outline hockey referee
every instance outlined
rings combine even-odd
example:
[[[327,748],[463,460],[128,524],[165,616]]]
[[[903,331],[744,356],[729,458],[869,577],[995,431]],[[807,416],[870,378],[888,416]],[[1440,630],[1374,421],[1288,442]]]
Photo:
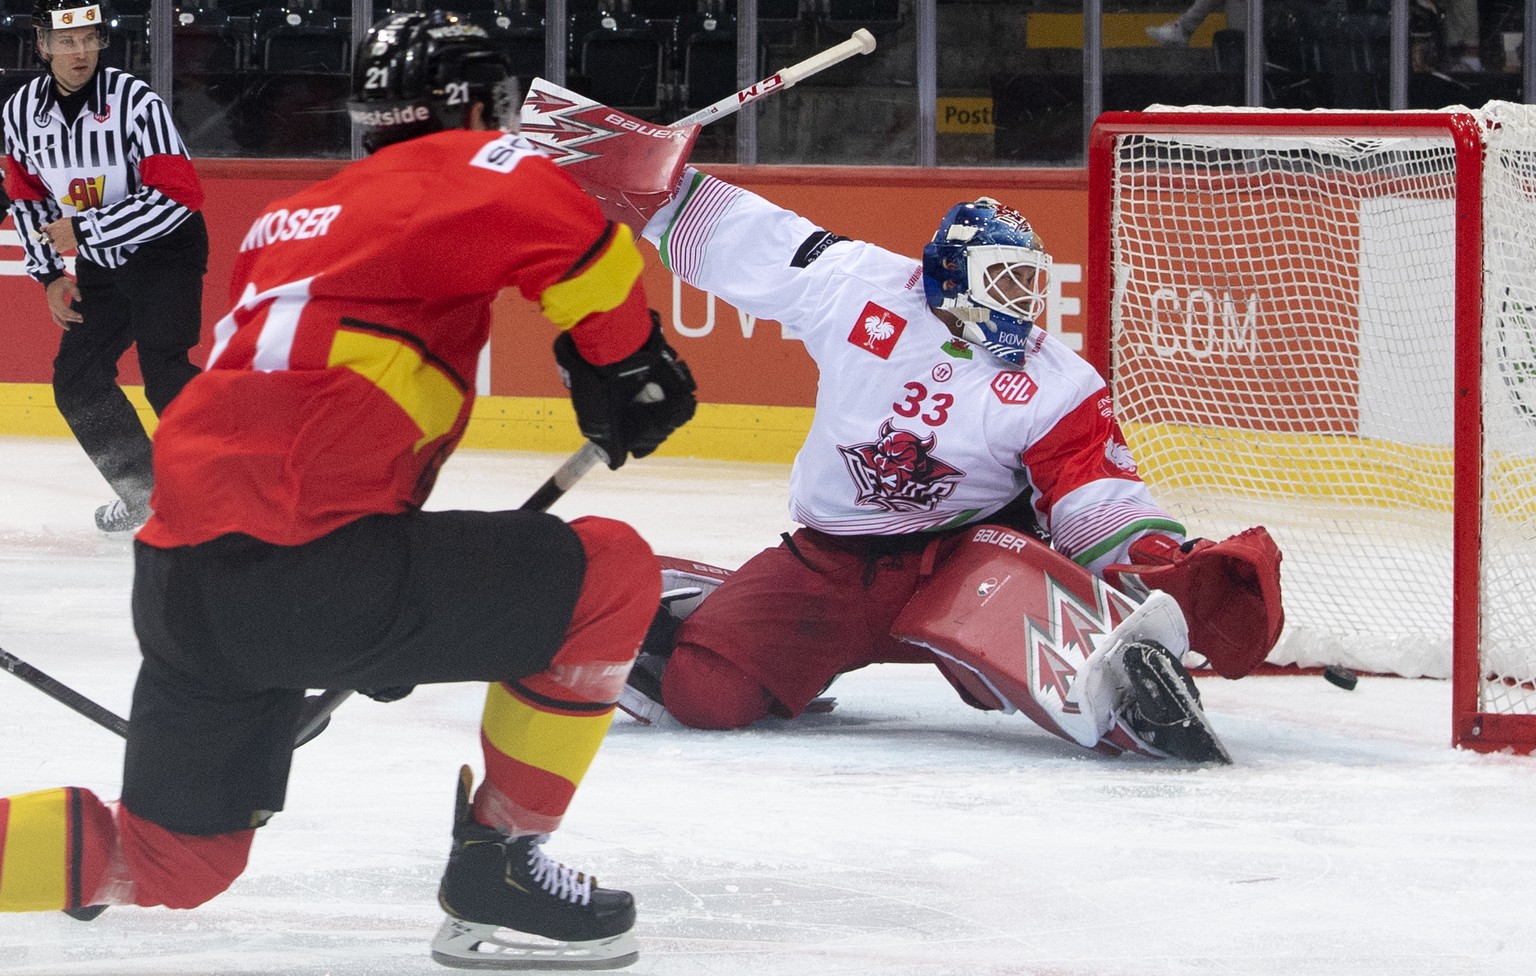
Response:
[[[117,362],[135,344],[147,399],[158,416],[198,370],[187,356],[199,340],[202,286],[209,241],[200,211],[204,193],[166,104],[147,84],[122,70],[100,66],[100,52],[108,45],[107,12],[99,0],[36,0],[33,11],[37,52],[50,71],[16,92],[4,105],[5,189],[26,256],[26,272],[45,287],[48,312],[64,331],[54,363],[53,392],[60,414],[118,498],[95,511],[96,526],[106,532],[134,531],[147,519],[153,479],[150,438],[117,382]],[[67,276],[63,254],[76,251],[75,278]]]

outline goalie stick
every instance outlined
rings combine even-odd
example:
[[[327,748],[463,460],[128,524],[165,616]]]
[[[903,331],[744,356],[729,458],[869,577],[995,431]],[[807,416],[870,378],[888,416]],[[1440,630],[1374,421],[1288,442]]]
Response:
[[[673,197],[701,127],[851,57],[874,50],[875,38],[862,28],[847,41],[786,68],[669,126],[638,119],[539,77],[532,78],[519,112],[518,132],[564,170],[599,204],[607,218],[627,224],[637,235],[651,216]]]
[[[0,649],[0,668],[94,722],[124,738],[128,735],[130,722],[5,650]],[[545,511],[595,465],[607,461],[606,454],[595,444],[587,442],[552,474],[520,508],[532,511]],[[354,692],[348,690],[330,690],[306,699],[295,738],[295,746],[302,746],[324,730],[333,711]],[[650,391],[642,391],[642,399]]]
[[[876,39],[867,29],[858,28],[848,40],[781,70],[732,95],[727,96],[673,123],[673,127],[709,124],[736,112],[746,105],[791,86],[808,77],[833,66],[851,57],[872,52],[876,46]]]

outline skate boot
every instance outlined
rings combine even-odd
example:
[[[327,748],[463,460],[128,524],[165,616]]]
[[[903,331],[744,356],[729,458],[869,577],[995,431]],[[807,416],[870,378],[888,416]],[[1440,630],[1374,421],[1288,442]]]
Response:
[[[1231,763],[1230,756],[1210,726],[1201,706],[1200,698],[1192,677],[1172,653],[1155,641],[1143,640],[1127,646],[1121,659],[1121,699],[1117,710],[1137,736],[1144,742],[1171,757],[1199,763]]]
[[[1146,28],[1146,34],[1159,45],[1165,47],[1187,47],[1190,40],[1191,34],[1185,30],[1180,22],[1176,20],[1167,23]]]
[[[660,719],[666,712],[662,699],[662,680],[667,663],[673,650],[676,633],[682,621],[670,613],[667,601],[667,593],[663,593],[663,602],[650,626],[619,698],[618,707],[641,724],[649,725]]]
[[[663,589],[658,610],[642,642],[639,653],[618,702],[618,707],[641,724],[650,725],[667,713],[662,700],[661,684],[667,662],[673,651],[676,634],[682,622],[721,581],[717,578],[670,568],[663,568]]]
[[[110,503],[99,507],[95,513],[95,521],[97,528],[103,532],[112,533],[134,532],[147,521],[150,511],[147,504],[132,504],[118,497]]]
[[[634,901],[628,892],[598,887],[596,879],[552,861],[540,848],[547,834],[513,838],[473,820],[471,798],[472,774],[467,766],[461,770],[450,857],[439,888],[439,903],[448,915],[432,943],[432,959],[448,967],[480,969],[616,969],[638,960],[637,944],[632,933],[635,917]]]

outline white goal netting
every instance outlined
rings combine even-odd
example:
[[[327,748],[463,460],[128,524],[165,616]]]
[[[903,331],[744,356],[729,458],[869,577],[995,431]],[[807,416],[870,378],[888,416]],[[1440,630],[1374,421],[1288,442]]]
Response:
[[[1270,661],[1306,665],[1337,663],[1366,671],[1445,677],[1453,672],[1453,605],[1457,593],[1477,593],[1482,709],[1499,714],[1536,714],[1536,185],[1536,107],[1494,102],[1482,110],[1433,113],[1447,123],[1398,127],[1366,117],[1282,112],[1296,124],[1244,125],[1253,114],[1217,109],[1188,113],[1189,126],[1123,127],[1091,192],[1109,195],[1109,367],[1119,416],[1151,490],[1198,535],[1220,537],[1257,523],[1268,526],[1282,549],[1288,628]],[[1457,519],[1475,547],[1477,586],[1458,589],[1454,557]],[[1481,283],[1482,305],[1458,358],[1456,296],[1474,296]],[[1457,226],[1481,205],[1481,246],[1457,248]],[[1478,173],[1477,153],[1457,153],[1456,130],[1487,147]],[[1481,349],[1481,378],[1464,373]],[[1458,389],[1475,399],[1458,415]]]

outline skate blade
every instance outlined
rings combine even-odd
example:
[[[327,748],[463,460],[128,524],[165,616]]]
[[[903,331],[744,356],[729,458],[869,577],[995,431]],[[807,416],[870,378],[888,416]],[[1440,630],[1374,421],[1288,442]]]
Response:
[[[648,726],[660,720],[666,713],[664,706],[627,685],[621,691],[617,707],[640,724]]]
[[[448,916],[432,942],[431,956],[437,963],[452,968],[488,970],[605,970],[626,967],[638,961],[638,944],[631,930],[611,937],[583,942],[560,942],[492,925],[473,923]]]

